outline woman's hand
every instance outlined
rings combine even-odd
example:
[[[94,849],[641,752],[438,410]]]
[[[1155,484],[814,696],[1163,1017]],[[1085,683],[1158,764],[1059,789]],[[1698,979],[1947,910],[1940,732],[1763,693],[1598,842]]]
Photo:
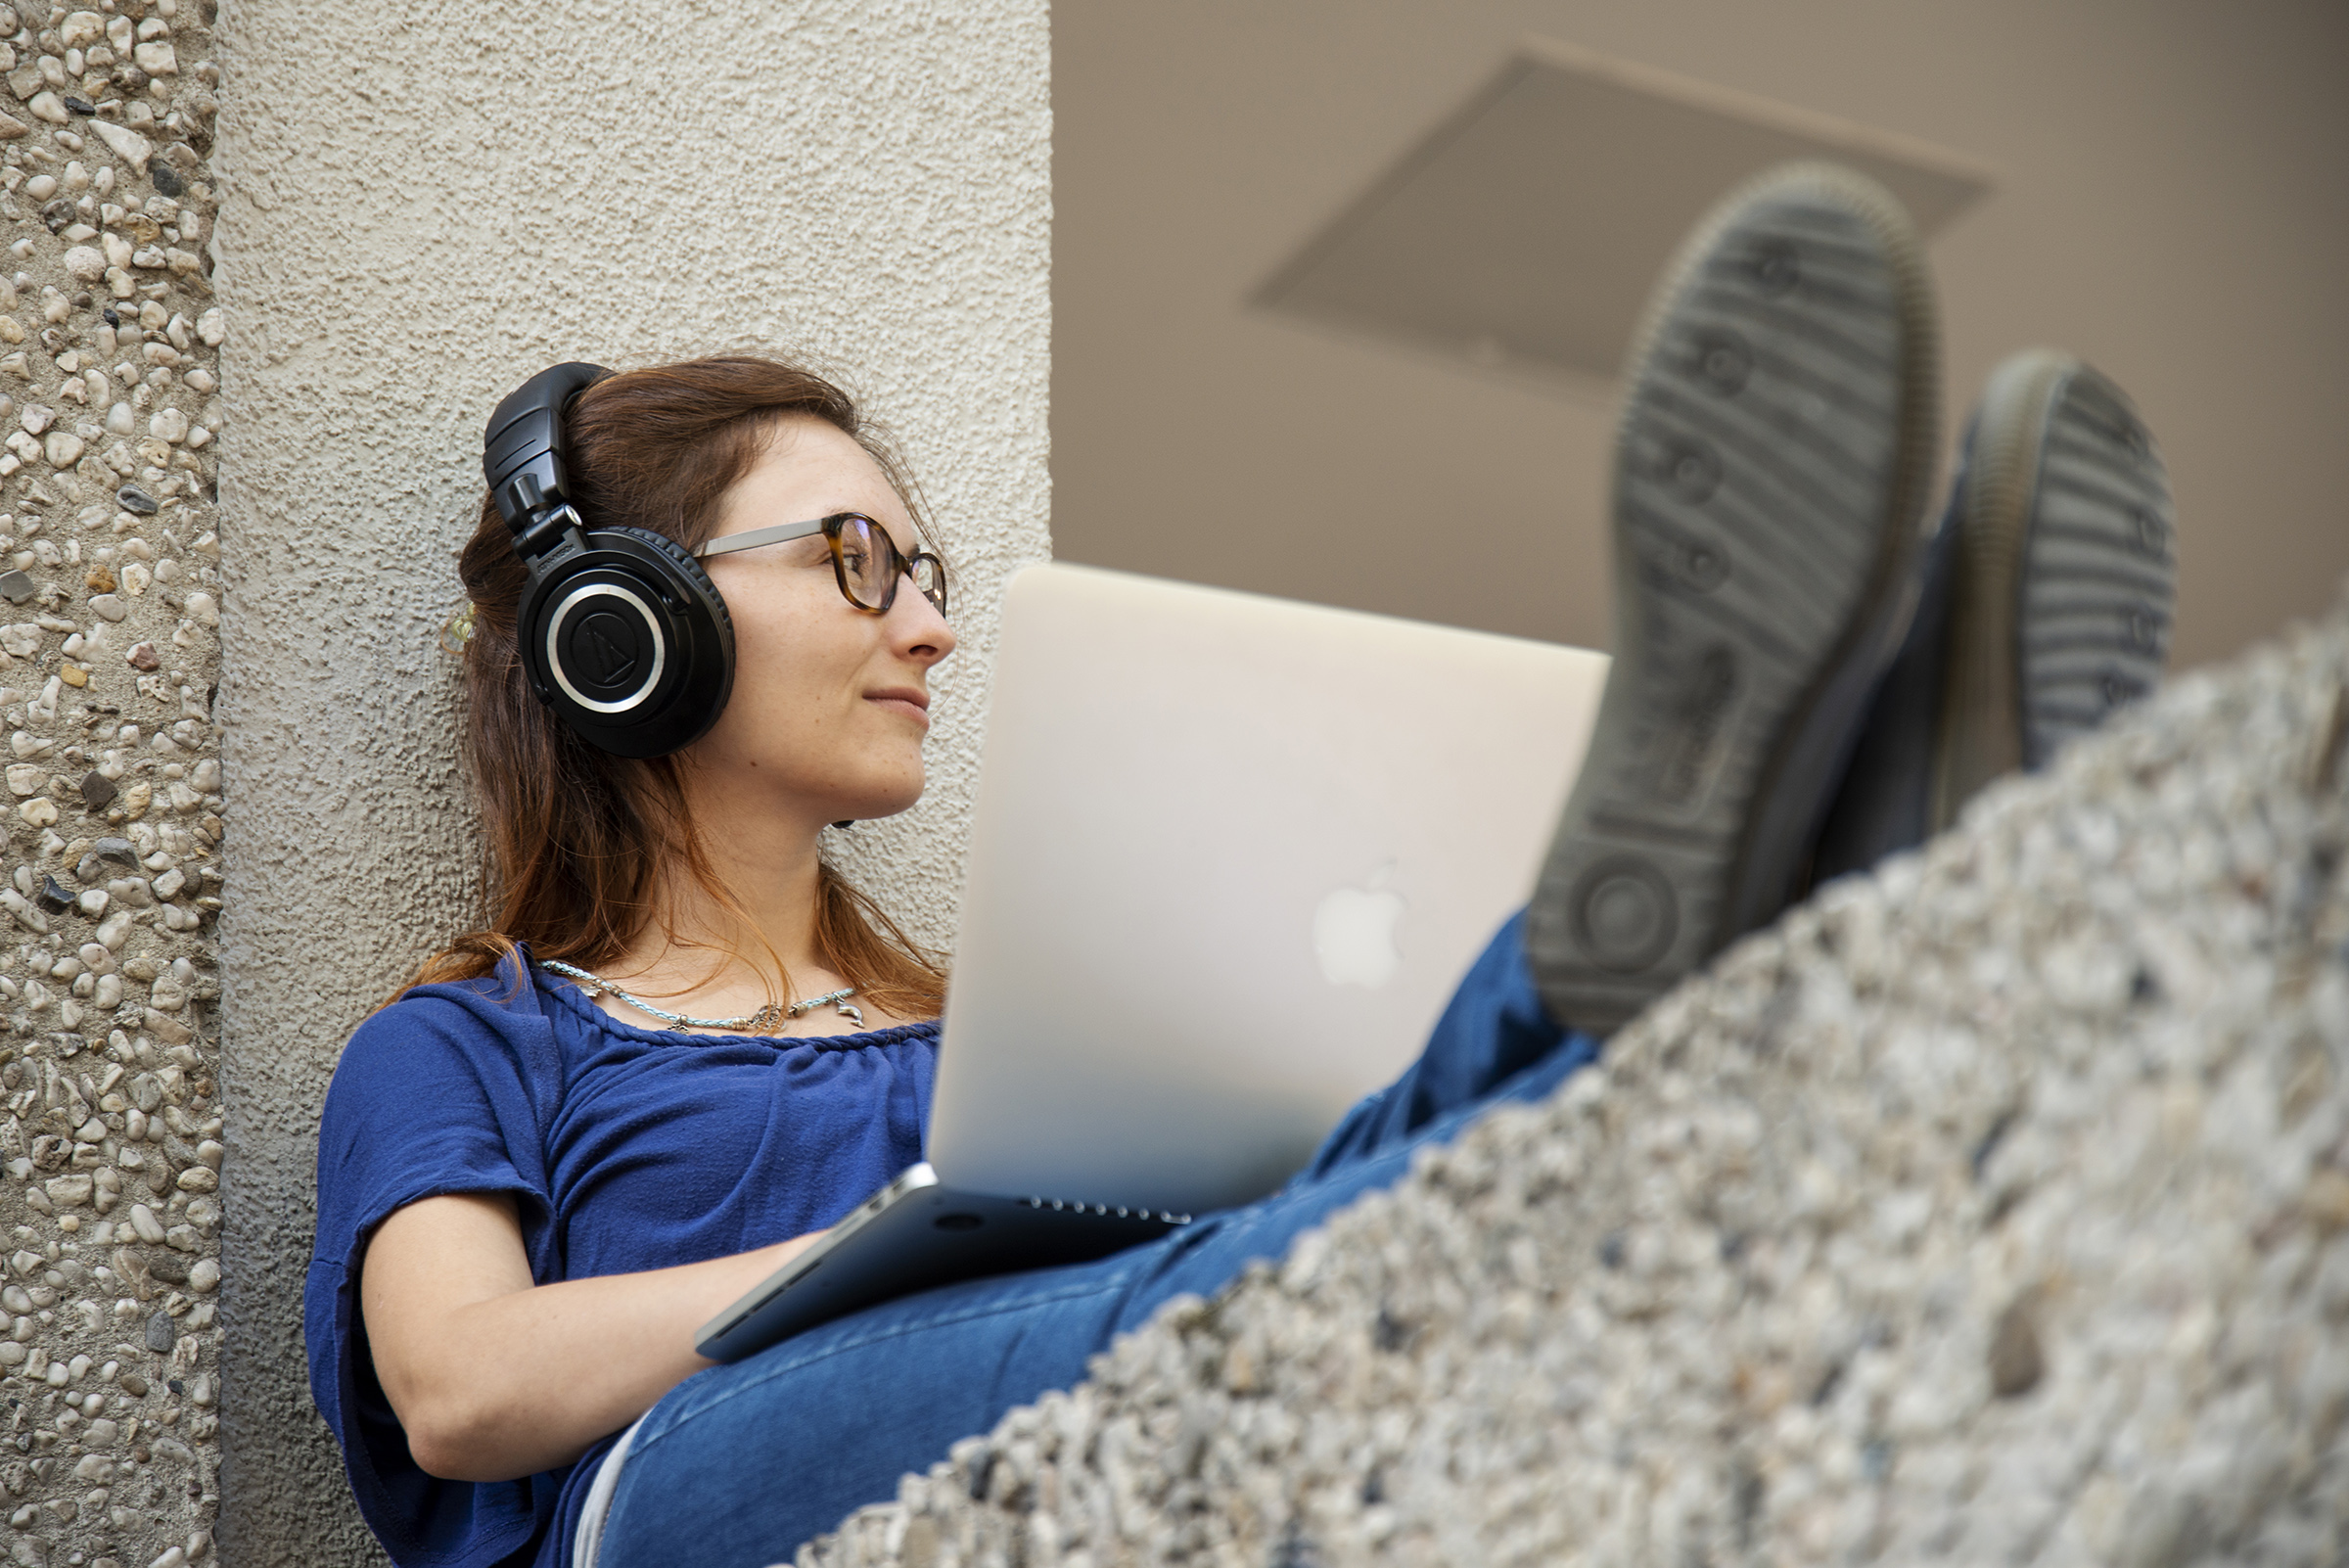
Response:
[[[362,1314],[377,1375],[406,1434],[411,1454],[427,1473],[449,1480],[490,1482],[534,1474],[574,1460],[593,1442],[629,1424],[684,1377],[711,1364],[691,1348],[700,1325],[820,1237],[821,1231],[744,1254],[665,1269],[533,1286],[514,1201],[505,1195],[448,1195],[424,1199],[397,1211],[379,1226],[364,1252],[360,1284]]]

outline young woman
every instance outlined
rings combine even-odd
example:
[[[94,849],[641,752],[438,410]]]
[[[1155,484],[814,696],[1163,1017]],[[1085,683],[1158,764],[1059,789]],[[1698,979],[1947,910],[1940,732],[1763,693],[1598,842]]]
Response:
[[[357,1031],[338,1069],[321,1124],[317,1239],[304,1299],[313,1389],[367,1521],[400,1564],[769,1564],[1042,1391],[1082,1380],[1087,1359],[1178,1294],[1212,1294],[1503,1098],[1543,1096],[1597,1053],[1564,1019],[1611,1025],[1778,904],[1836,779],[1810,752],[1846,755],[1915,549],[1919,460],[1929,469],[1931,328],[1909,240],[1880,192],[1814,172],[1742,192],[1700,233],[1669,281],[1634,378],[1617,482],[1621,641],[1595,737],[1532,909],[1496,936],[1404,1079],[1357,1107],[1282,1192],[1094,1264],[959,1284],[847,1315],[727,1367],[695,1357],[694,1330],[921,1154],[944,976],[821,858],[825,824],[902,811],[921,794],[930,671],[955,649],[944,580],[898,470],[840,391],[789,364],[746,357],[698,361],[599,379],[559,407],[570,514],[515,532],[492,495],[460,567],[475,620],[466,655],[470,759],[490,858],[491,916]],[[518,623],[532,580],[520,554],[577,525],[646,530],[664,560],[700,554],[733,627],[732,678],[706,732],[663,756],[611,739],[580,690],[552,691]],[[1776,593],[1770,567],[1737,560],[1822,453],[1852,472],[1803,501],[1804,575],[1819,601],[1772,620],[1738,596]],[[636,680],[643,650],[620,630],[573,644],[581,682]],[[1771,441],[1698,448],[1684,413],[1703,397],[1776,433]],[[1858,343],[1830,419],[1814,354],[1790,378],[1773,368],[1820,345]]]
[[[1361,1113],[1302,1194],[1100,1265],[943,1291],[848,1319],[720,1373],[775,1379],[757,1432],[689,1418],[677,1432],[638,1432],[622,1465],[601,1464],[618,1436],[699,1369],[693,1331],[921,1154],[944,977],[820,856],[825,824],[902,811],[921,794],[930,670],[955,648],[938,575],[894,464],[838,390],[786,363],[735,357],[632,372],[589,385],[566,410],[568,492],[593,528],[639,527],[699,550],[733,621],[733,690],[709,732],[675,756],[631,761],[583,742],[531,693],[515,639],[526,575],[504,520],[489,506],[460,565],[475,618],[466,657],[471,759],[498,893],[495,921],[427,963],[416,985],[361,1027],[339,1065],[321,1130],[319,1235],[305,1302],[315,1393],[342,1441],[361,1511],[400,1562],[567,1561],[597,1471],[680,1506],[717,1477],[762,1503],[759,1519],[736,1498],[696,1525],[695,1561],[769,1562],[1013,1404],[1081,1375],[1084,1356],[1180,1291],[1210,1291],[1316,1216],[1401,1172],[1406,1134],[1540,1058],[1561,1038],[1507,966],[1441,1075],[1423,1071],[1380,1118]],[[603,1561],[671,1561],[669,1527],[637,1505],[641,1550],[609,1536]],[[905,1357],[974,1370],[951,1399],[906,1378]],[[847,525],[736,551],[724,542],[800,520],[847,518]],[[983,1339],[1009,1325],[1025,1354],[962,1347],[974,1324]],[[736,1405],[707,1378],[690,1391]]]

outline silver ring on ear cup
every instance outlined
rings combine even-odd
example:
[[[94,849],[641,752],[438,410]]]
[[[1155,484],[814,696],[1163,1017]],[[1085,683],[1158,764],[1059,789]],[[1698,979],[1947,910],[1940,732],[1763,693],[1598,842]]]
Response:
[[[715,722],[730,697],[734,670],[732,621],[721,596],[686,551],[667,537],[638,529],[588,530],[580,538],[587,548],[561,556],[527,587],[518,611],[520,648],[530,687],[570,731],[591,746],[617,756],[645,759],[668,755],[693,743]]]
[[[573,589],[547,618],[544,650],[545,667],[562,691],[582,709],[601,715],[622,715],[642,704],[657,688],[668,662],[668,639],[661,620],[637,593],[618,583],[599,580]],[[617,600],[627,608],[623,612],[596,606],[572,617],[576,608],[599,598]],[[580,689],[580,681],[608,694],[625,687],[621,696],[598,698]]]

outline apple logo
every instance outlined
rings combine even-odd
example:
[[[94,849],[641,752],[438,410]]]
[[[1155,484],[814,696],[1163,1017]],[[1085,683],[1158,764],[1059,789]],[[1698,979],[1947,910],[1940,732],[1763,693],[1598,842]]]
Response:
[[[1313,921],[1313,948],[1321,973],[1330,985],[1379,990],[1392,980],[1403,962],[1395,933],[1405,908],[1405,899],[1383,886],[1392,868],[1391,862],[1371,878],[1368,887],[1341,887],[1327,894],[1316,906]]]

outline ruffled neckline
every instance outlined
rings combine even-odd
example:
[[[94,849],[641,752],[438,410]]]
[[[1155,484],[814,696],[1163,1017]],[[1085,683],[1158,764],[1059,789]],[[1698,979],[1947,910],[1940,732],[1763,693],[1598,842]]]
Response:
[[[642,1043],[670,1046],[761,1045],[776,1049],[851,1050],[885,1046],[937,1036],[940,1021],[933,1019],[846,1035],[798,1037],[709,1034],[648,1029],[617,1019],[596,1004],[577,982],[548,973],[532,963],[529,969],[538,990],[592,1026],[618,1038]]]

